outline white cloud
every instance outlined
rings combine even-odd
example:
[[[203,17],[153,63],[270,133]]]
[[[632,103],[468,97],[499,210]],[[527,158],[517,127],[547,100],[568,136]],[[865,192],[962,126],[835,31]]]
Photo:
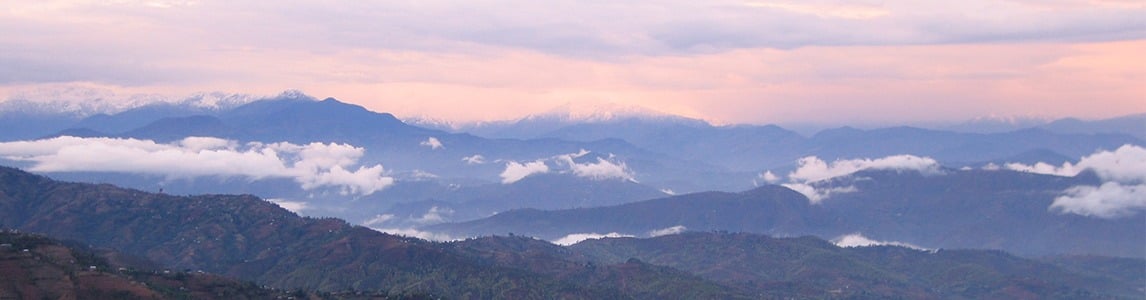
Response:
[[[1026,165],[1018,163],[1009,163],[1005,165],[1007,169],[1032,173],[1062,176],[1074,176],[1085,170],[1093,170],[1101,179],[1126,183],[1137,183],[1146,182],[1146,148],[1135,145],[1124,145],[1113,151],[1099,151],[1091,155],[1084,157],[1076,164],[1067,162],[1060,166],[1056,166],[1041,162],[1031,165]]]
[[[927,157],[921,157],[910,155],[896,155],[877,159],[864,159],[838,160],[829,164],[814,156],[805,157],[798,160],[799,168],[788,175],[789,179],[795,182],[815,182],[842,176],[849,175],[862,170],[882,170],[915,171],[925,175],[935,175],[942,174],[939,163],[935,160]]]
[[[379,228],[367,227],[373,230],[389,234],[400,236],[417,238],[430,241],[444,242],[460,240],[447,234],[424,231],[412,228]]]
[[[412,222],[423,225],[429,225],[441,223],[445,222],[449,217],[453,215],[455,211],[449,208],[441,208],[437,206],[432,206],[426,213],[419,217],[411,219]]]
[[[513,161],[506,162],[506,168],[500,175],[503,184],[510,184],[518,181],[528,176],[535,174],[541,174],[549,172],[549,168],[542,159],[537,161],[529,162],[523,164]]]
[[[769,170],[759,175],[760,179],[767,183],[772,184],[773,184],[780,181],[780,177],[776,175],[770,170]]]
[[[656,237],[668,235],[672,235],[679,234],[687,230],[687,227],[680,225],[675,226],[661,229],[653,230],[648,233],[648,237]]]
[[[283,199],[266,199],[266,201],[273,203],[287,210],[300,215],[302,211],[309,208],[307,202],[297,201],[290,201]]]
[[[897,246],[909,248],[917,250],[929,251],[930,249],[923,248],[909,243],[890,241],[879,241],[868,238],[859,233],[852,233],[854,234],[843,235],[832,240],[833,243],[839,247],[845,248],[856,247],[883,246]]]
[[[560,165],[568,167],[575,176],[597,180],[621,179],[636,182],[632,172],[624,162],[617,162],[611,160],[615,158],[611,154],[609,160],[601,157],[597,157],[597,162],[593,163],[578,163],[573,159],[585,156],[592,152],[582,149],[577,153],[558,155],[552,158]]]
[[[380,224],[386,223],[394,218],[394,214],[379,214],[374,217],[362,223],[363,226],[369,227]]]
[[[443,149],[445,148],[441,142],[440,140],[435,137],[428,137],[426,140],[421,142],[420,145],[423,146],[431,148],[433,150]]]
[[[476,154],[475,155],[464,157],[461,159],[468,165],[478,165],[486,163],[484,155]]]
[[[913,171],[925,175],[938,175],[943,174],[940,164],[932,158],[909,155],[897,155],[876,159],[862,159],[838,160],[830,164],[814,156],[810,156],[799,159],[798,168],[788,174],[789,182],[782,185],[805,195],[814,204],[820,203],[835,194],[855,192],[859,190],[855,186],[837,187],[816,187],[820,185],[825,185],[827,180],[838,177],[845,176],[864,170],[882,170]],[[771,172],[770,171],[760,176],[767,181]],[[777,179],[773,173],[772,179]]]
[[[8,159],[33,162],[29,170],[37,172],[115,172],[162,175],[171,178],[188,178],[209,176],[244,177],[253,180],[269,178],[291,178],[307,190],[323,187],[338,187],[345,194],[369,195],[393,184],[393,178],[385,176],[382,165],[360,166],[351,171],[366,150],[351,145],[315,143],[299,145],[284,142],[271,144],[251,143],[239,147],[235,141],[206,137],[191,137],[169,144],[163,144],[148,140],[109,138],[82,138],[66,136],[49,139],[0,143],[0,155]]]
[[[610,238],[633,237],[635,236],[631,235],[621,234],[616,232],[606,233],[608,234],[588,233],[580,233],[570,234],[551,242],[562,246],[569,246],[586,240],[593,239]]]
[[[606,160],[603,158],[597,158],[597,163],[576,163],[570,159],[566,161],[571,169],[574,175],[595,180],[620,179],[631,181],[635,181],[631,172],[624,162],[614,162]]]
[[[781,185],[788,188],[789,188],[806,196],[812,204],[818,204],[836,194],[857,192],[858,190],[855,186],[835,187],[819,188],[807,183],[786,183]]]
[[[1086,170],[1093,171],[1104,183],[1099,186],[1077,186],[1069,188],[1056,198],[1049,209],[1055,211],[1102,218],[1117,218],[1135,215],[1146,208],[1146,148],[1134,145],[1124,145],[1113,151],[1100,151],[1082,158],[1077,164],[1065,163],[1060,166],[1056,166],[1040,162],[1033,165],[1027,165],[1016,163],[1007,163],[1004,168],[1019,171],[1060,176],[1075,176]]]
[[[1102,218],[1116,218],[1134,215],[1146,209],[1146,185],[1125,185],[1115,182],[1107,182],[1098,187],[1090,186],[1075,186],[1064,191],[1064,195],[1056,198],[1050,207],[1051,210],[1056,210],[1063,213],[1071,213],[1086,216],[1090,216]]]

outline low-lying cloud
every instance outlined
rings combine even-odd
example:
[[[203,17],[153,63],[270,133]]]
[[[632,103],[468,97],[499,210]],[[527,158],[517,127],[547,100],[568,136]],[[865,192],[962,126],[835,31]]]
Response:
[[[510,184],[531,175],[553,172],[564,174],[571,174],[578,177],[596,180],[607,180],[616,179],[637,182],[632,171],[624,162],[617,160],[615,156],[610,154],[608,158],[597,157],[595,162],[578,163],[576,159],[583,157],[592,152],[583,149],[576,153],[562,154],[525,163],[510,161],[506,163],[506,168],[501,174],[502,184]]]
[[[799,167],[794,171],[788,174],[789,179],[796,182],[815,182],[852,174],[862,170],[881,170],[916,171],[925,175],[935,175],[942,174],[941,165],[935,160],[928,157],[921,157],[910,155],[896,155],[877,159],[862,159],[838,160],[829,164],[815,156],[801,158],[798,162]]]
[[[461,159],[468,165],[478,165],[486,163],[484,155],[476,154],[475,155],[464,157]]]
[[[813,204],[817,204],[835,194],[857,192],[857,188],[853,186],[837,187],[822,187],[825,182],[833,178],[850,175],[863,170],[880,170],[913,171],[925,175],[938,175],[943,174],[940,164],[932,158],[909,155],[896,155],[875,159],[862,159],[840,160],[835,161],[830,164],[814,156],[805,157],[798,160],[798,168],[787,175],[789,182],[782,185],[805,195]],[[773,183],[780,179],[769,170],[758,177],[766,182]]]
[[[679,234],[685,232],[688,228],[682,225],[680,225],[670,227],[661,229],[659,229],[650,231],[648,234],[649,237],[657,237],[662,236]]]
[[[420,146],[423,146],[431,148],[433,150],[443,149],[445,148],[443,144],[440,140],[435,137],[429,137],[424,141],[420,142]]]
[[[575,176],[596,180],[621,179],[631,181],[635,181],[631,172],[624,162],[615,162],[598,157],[596,163],[577,163],[571,158],[565,157],[558,161],[568,166]]]
[[[542,160],[524,163],[520,163],[513,161],[506,162],[506,168],[500,175],[503,184],[510,184],[518,181],[530,175],[547,173],[549,172],[549,168]]]
[[[283,208],[296,214],[301,214],[301,212],[308,209],[309,207],[308,203],[300,201],[291,201],[284,199],[271,198],[273,199],[266,199],[266,201],[273,203]]]
[[[1117,218],[1135,215],[1146,209],[1146,148],[1134,145],[1124,145],[1113,151],[1100,151],[1082,158],[1076,165],[1068,162],[1058,166],[1040,162],[1032,165],[1009,163],[1004,165],[1005,169],[1034,173],[1061,176],[1075,176],[1084,171],[1092,171],[1104,182],[1099,186],[1075,186],[1063,191],[1061,196],[1057,197],[1048,209],[1054,211],[1103,218]]]
[[[340,188],[344,195],[369,195],[393,184],[393,177],[383,176],[384,170],[380,164],[355,167],[366,149],[346,144],[330,143],[314,143],[300,145],[284,142],[268,144],[253,142],[242,145],[235,141],[210,137],[190,137],[168,144],[164,144],[149,140],[114,138],[85,138],[65,136],[48,139],[0,143],[0,156],[10,160],[32,162],[28,170],[36,172],[116,172],[159,175],[174,179],[215,176],[224,177],[240,177],[252,180],[271,178],[289,178],[300,184],[301,189],[308,190],[324,187]]]
[[[369,228],[376,231],[398,236],[411,237],[431,241],[444,242],[461,240],[448,234],[431,232],[429,231],[424,231],[413,228],[379,228],[367,226]]]
[[[836,246],[844,248],[880,246],[897,246],[909,248],[917,250],[931,250],[908,243],[892,241],[883,241],[873,240],[858,233],[854,233],[841,236],[831,240]]]
[[[578,233],[570,234],[556,240],[552,241],[552,243],[563,246],[569,246],[586,240],[593,239],[612,238],[631,237],[635,237],[632,235],[622,234],[615,232],[611,232],[606,234],[590,233]]]

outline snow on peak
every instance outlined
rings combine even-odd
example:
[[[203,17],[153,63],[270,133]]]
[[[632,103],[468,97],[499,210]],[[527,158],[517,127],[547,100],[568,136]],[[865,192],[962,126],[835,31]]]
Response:
[[[610,102],[580,101],[578,102],[569,102],[543,113],[529,116],[522,119],[550,119],[568,122],[577,122],[600,123],[631,119],[654,120],[677,119],[685,119],[687,118],[666,113],[642,106],[634,105],[627,105]]]
[[[4,99],[0,99],[0,112],[17,112],[31,114],[64,114],[82,117],[98,114],[113,114],[140,107],[160,103],[209,110],[225,110],[240,106],[257,100],[273,98],[282,99],[315,99],[299,91],[290,89],[274,97],[218,92],[202,92],[183,97],[175,97],[158,94],[132,93],[118,93],[111,89],[92,85],[70,85],[50,86],[16,92]]]

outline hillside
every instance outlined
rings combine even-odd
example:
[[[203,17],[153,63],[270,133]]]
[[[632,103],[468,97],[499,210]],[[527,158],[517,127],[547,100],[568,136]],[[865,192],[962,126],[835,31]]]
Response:
[[[554,298],[587,299],[640,297],[620,291],[620,285],[629,278],[682,276],[669,270],[636,266],[617,271],[605,282],[590,286],[517,268],[492,264],[427,241],[384,234],[362,227],[352,226],[341,220],[302,218],[273,204],[251,196],[210,195],[186,197],[147,193],[110,186],[60,182],[9,168],[0,168],[0,226],[76,240],[146,258],[174,269],[200,270],[257,282],[274,287],[323,291],[386,291],[399,294],[428,294],[467,299],[510,298]]]
[[[0,234],[0,279],[0,298],[7,299],[279,299],[302,296],[323,299],[331,296],[262,288],[258,285],[200,272],[138,269],[133,266],[117,264],[109,261],[106,254],[68,244],[42,236],[34,235],[4,229]]]
[[[807,197],[784,186],[770,185],[739,193],[709,192],[668,197],[606,207],[556,210],[525,209],[509,211],[474,221],[426,226],[423,230],[455,236],[474,236],[513,233],[553,240],[574,234],[598,234],[615,233],[647,238],[655,231],[679,226],[692,231],[709,231],[718,230],[788,236],[815,235],[827,240],[855,233],[883,240],[904,242],[931,248],[967,248],[1004,250],[1023,255],[1092,254],[1144,258],[1141,245],[1146,244],[1146,232],[1141,230],[1142,214],[1118,218],[1099,218],[1059,213],[1049,209],[1060,192],[1072,186],[1096,184],[1100,180],[1092,173],[1084,173],[1072,178],[1011,171],[947,170],[941,175],[926,175],[915,172],[881,171],[864,171],[818,183],[815,188],[821,190],[845,190],[813,205]]]
[[[686,233],[646,239],[625,238],[592,240],[573,245],[570,249],[605,262],[614,262],[634,259],[679,269],[768,298],[897,298],[928,299],[1065,299],[1102,298],[1106,295],[1130,298],[1139,297],[1145,285],[1141,282],[1119,285],[1106,285],[1108,278],[1078,275],[1054,266],[1016,257],[999,251],[965,250],[924,251],[895,246],[841,248],[816,238],[777,238],[748,234],[708,233]],[[1146,261],[1140,259],[1121,263],[1125,268],[1146,268]],[[1085,286],[1102,288],[1081,289]]]
[[[689,298],[702,299],[854,297],[985,298],[1099,298],[1139,295],[1142,259],[1062,258],[1041,262],[994,251],[960,250],[922,251],[896,247],[841,248],[818,238],[774,238],[753,234],[701,233],[670,234],[650,239],[594,239],[566,248],[528,237],[487,237],[447,243],[436,243],[384,234],[335,219],[303,218],[253,196],[202,195],[188,197],[146,193],[112,186],[61,182],[9,168],[0,168],[0,226],[47,234],[121,252],[128,256],[137,256],[174,270],[195,270],[252,281],[280,289],[314,291],[337,297],[348,295],[323,293],[349,290],[388,295],[420,295],[461,299],[513,298],[518,299],[644,299]],[[791,210],[807,209],[807,201],[791,196],[794,192],[776,186],[722,196],[726,203],[801,200]],[[51,281],[70,281],[67,267],[52,266]],[[805,226],[818,220],[782,219],[771,225]],[[675,197],[684,206],[699,195]],[[108,263],[83,262],[100,270]],[[787,211],[764,212],[787,216]],[[762,214],[760,220],[775,219]]]

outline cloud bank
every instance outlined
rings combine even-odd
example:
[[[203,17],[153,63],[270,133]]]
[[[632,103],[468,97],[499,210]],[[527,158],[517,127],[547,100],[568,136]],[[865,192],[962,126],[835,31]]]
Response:
[[[82,138],[66,136],[49,139],[0,143],[0,156],[11,160],[33,162],[30,171],[39,172],[115,172],[158,175],[170,178],[221,177],[239,177],[254,181],[269,178],[291,178],[305,190],[327,187],[339,188],[345,195],[369,195],[393,184],[393,178],[385,176],[381,165],[355,167],[366,149],[345,144],[329,143],[314,143],[299,145],[284,142],[267,144],[255,142],[240,146],[236,141],[207,137],[190,137],[168,144],[163,144],[148,140],[112,138]]]
[[[1100,151],[1082,158],[1076,165],[1069,162],[1056,166],[1040,162],[1033,165],[1010,163],[1004,165],[1005,169],[1034,173],[1061,176],[1075,176],[1084,171],[1092,171],[1104,182],[1099,186],[1076,186],[1063,191],[1061,196],[1057,197],[1048,209],[1060,212],[1103,218],[1117,218],[1135,215],[1146,209],[1146,148],[1135,145],[1124,145],[1113,151]]]
[[[925,175],[938,175],[943,174],[940,164],[932,158],[909,155],[895,155],[876,159],[862,159],[840,160],[835,161],[830,164],[814,156],[805,157],[798,160],[798,168],[787,175],[789,182],[782,185],[805,195],[814,204],[819,203],[835,194],[848,193],[858,191],[854,186],[836,187],[825,187],[827,181],[831,179],[852,174],[864,170],[880,170],[913,171]],[[758,177],[768,182],[775,182],[779,180],[771,171],[767,171]]]

